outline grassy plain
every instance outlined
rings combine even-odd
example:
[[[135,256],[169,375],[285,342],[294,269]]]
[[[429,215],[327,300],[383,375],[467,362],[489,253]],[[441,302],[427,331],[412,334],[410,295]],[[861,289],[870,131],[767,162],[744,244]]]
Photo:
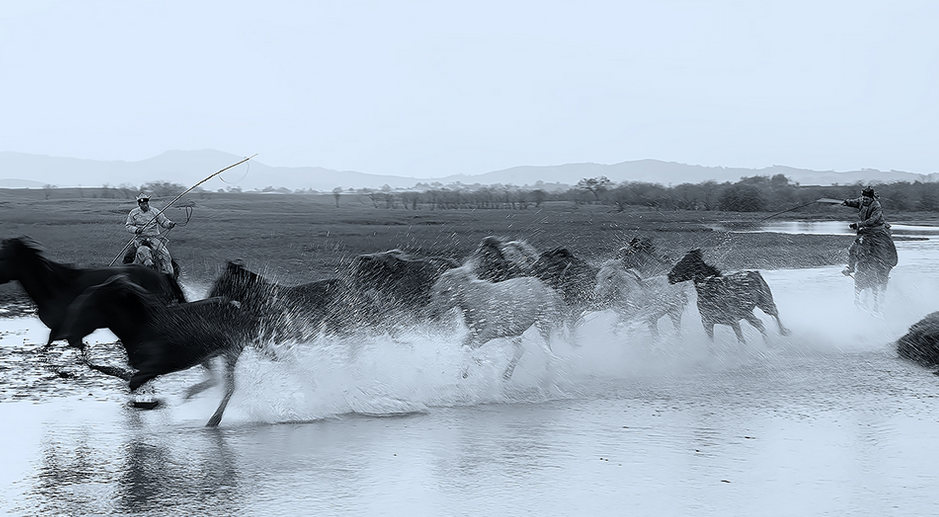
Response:
[[[640,207],[617,213],[608,206],[552,202],[525,210],[417,210],[374,208],[366,196],[342,196],[338,208],[332,195],[193,193],[181,199],[179,204],[193,204],[191,221],[170,231],[170,250],[181,266],[183,282],[210,282],[227,260],[241,258],[251,267],[288,284],[338,276],[354,255],[398,248],[420,255],[440,255],[463,259],[487,234],[525,239],[541,251],[562,245],[591,262],[615,257],[616,251],[634,236],[651,237],[659,250],[677,261],[689,248],[703,248],[707,260],[725,270],[805,267],[844,263],[851,236],[803,236],[761,233],[731,233],[713,228],[723,222],[754,223],[769,214],[692,211],[663,212]],[[132,236],[122,228],[127,212],[135,206],[134,200],[80,196],[76,191],[0,190],[0,238],[27,235],[44,245],[51,260],[81,265],[108,264]],[[847,208],[830,207],[812,212],[791,214],[801,218],[851,220],[855,215]],[[933,220],[934,214],[911,214],[890,217],[893,222]],[[165,212],[173,221],[185,222],[184,209],[173,206]],[[170,199],[153,199],[157,209]],[[0,286],[0,295],[10,291],[10,286]]]

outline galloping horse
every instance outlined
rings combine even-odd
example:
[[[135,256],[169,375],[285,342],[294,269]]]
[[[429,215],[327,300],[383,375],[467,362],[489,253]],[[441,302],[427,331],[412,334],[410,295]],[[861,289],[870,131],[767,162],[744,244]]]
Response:
[[[553,329],[559,325],[563,317],[564,305],[559,295],[540,280],[533,277],[522,277],[494,283],[476,278],[466,266],[445,271],[433,286],[434,295],[430,308],[432,317],[438,317],[455,307],[461,311],[464,322],[470,331],[463,343],[464,347],[477,348],[494,339],[505,337],[512,338],[514,355],[503,374],[503,379],[510,379],[518,362],[524,353],[521,335],[532,326],[536,326],[544,340],[542,346],[549,357],[553,357],[550,344],[550,336]]]
[[[142,266],[133,264],[106,268],[85,269],[54,262],[46,257],[41,246],[26,236],[2,240],[0,247],[0,285],[16,279],[37,306],[39,318],[51,331],[48,343],[52,342],[64,319],[69,305],[88,287],[99,284],[117,274],[126,274],[129,279],[154,296],[162,303],[185,302],[185,297],[178,283],[170,276]],[[72,346],[82,347],[81,342],[69,342]]]
[[[766,337],[765,325],[753,312],[754,308],[759,308],[765,313],[775,318],[781,335],[788,335],[789,331],[782,325],[770,288],[758,271],[745,271],[724,275],[716,268],[705,263],[700,248],[687,253],[685,257],[675,265],[667,275],[670,283],[692,280],[697,293],[697,305],[702,319],[702,323],[709,338],[713,339],[713,331],[715,324],[731,325],[740,343],[745,342],[739,321],[744,319],[761,332]]]
[[[928,367],[939,367],[939,312],[934,312],[926,315],[923,319],[911,326],[906,334],[897,340],[896,344],[898,353],[900,356]]]
[[[223,297],[165,306],[160,299],[131,281],[126,274],[120,274],[87,289],[72,302],[62,324],[54,335],[77,343],[97,328],[108,328],[119,338],[127,353],[129,363],[137,371],[128,375],[118,375],[129,381],[130,392],[157,376],[190,368],[198,364],[208,365],[212,358],[222,356],[225,361],[226,394],[206,426],[217,426],[235,388],[234,379],[235,365],[245,346],[251,338],[252,320],[239,303]],[[210,386],[211,382],[203,382],[190,389],[187,398]]]
[[[226,297],[239,302],[249,308],[254,318],[255,338],[264,340],[269,339],[280,341],[285,339],[304,340],[312,337],[324,323],[335,330],[338,325],[336,306],[345,290],[341,281],[337,279],[330,279],[292,286],[281,285],[247,269],[242,261],[229,261],[224,271],[216,280],[209,291],[208,297]]]
[[[664,316],[669,316],[677,332],[680,332],[682,314],[688,301],[688,294],[684,286],[670,283],[665,275],[643,278],[634,269],[624,269],[620,260],[609,260],[603,264],[596,276],[595,299],[603,305],[608,304],[618,315],[620,320],[641,319],[647,323],[653,336],[658,336],[658,320]]]
[[[860,306],[863,290],[870,290],[873,300],[873,310],[878,311],[881,299],[886,290],[890,272],[898,263],[897,251],[892,239],[886,229],[877,231],[860,231],[857,240],[857,259],[856,270],[854,274],[855,286],[855,304]]]
[[[536,249],[525,241],[521,240],[510,241],[504,238],[492,236],[487,236],[482,240],[477,248],[467,259],[465,263],[479,279],[498,282],[512,278],[531,276],[533,267],[540,257]]]

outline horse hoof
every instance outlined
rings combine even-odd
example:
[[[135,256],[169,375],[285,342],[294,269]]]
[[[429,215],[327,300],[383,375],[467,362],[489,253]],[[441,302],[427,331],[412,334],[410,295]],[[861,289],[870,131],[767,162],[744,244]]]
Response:
[[[130,406],[137,409],[150,410],[157,408],[161,404],[160,400],[156,399],[144,399],[140,400],[134,400],[129,403]]]

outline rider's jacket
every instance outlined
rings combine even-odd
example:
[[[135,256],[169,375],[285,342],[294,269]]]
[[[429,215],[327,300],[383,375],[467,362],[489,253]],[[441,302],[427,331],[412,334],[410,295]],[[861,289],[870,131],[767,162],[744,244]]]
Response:
[[[886,223],[881,205],[875,197],[869,205],[864,206],[862,202],[863,197],[852,199],[845,199],[844,204],[858,209],[858,217],[857,228],[858,232],[866,230],[877,230],[885,228]]]
[[[148,225],[154,218],[159,211],[152,208],[146,212],[142,211],[139,207],[135,207],[128,214],[125,225],[126,230],[131,233],[136,233],[136,228],[145,228],[140,235],[142,237],[156,237],[160,235],[160,225],[164,228],[169,228],[171,222],[164,214],[158,214],[156,223]]]

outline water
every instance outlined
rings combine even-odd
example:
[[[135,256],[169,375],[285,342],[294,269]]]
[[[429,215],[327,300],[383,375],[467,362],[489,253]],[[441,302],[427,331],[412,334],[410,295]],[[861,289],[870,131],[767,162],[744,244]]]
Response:
[[[891,343],[924,314],[939,309],[936,240],[898,242],[900,266],[894,270],[882,318],[853,307],[853,287],[837,266],[764,272],[791,336],[780,337],[768,316],[769,341],[745,325],[749,345],[738,345],[730,329],[718,326],[715,344],[706,342],[695,308],[687,309],[679,337],[664,318],[657,344],[641,326],[612,333],[610,314],[592,315],[578,333],[579,349],[556,337],[554,362],[541,353],[534,330],[525,336],[526,352],[510,384],[499,379],[510,352],[507,342],[489,343],[465,380],[458,375],[467,359],[457,348],[461,330],[420,328],[389,335],[364,335],[340,341],[323,340],[282,350],[289,359],[275,364],[248,352],[237,368],[238,389],[219,429],[202,428],[222,394],[217,387],[190,401],[181,400],[182,389],[202,378],[197,370],[166,376],[154,388],[166,404],[156,411],[131,410],[120,382],[80,369],[72,352],[58,347],[47,363],[34,353],[47,334],[35,318],[0,319],[0,432],[6,442],[0,452],[0,512],[19,514],[180,514],[503,515],[922,515],[939,513],[933,493],[937,484],[939,376],[897,358]],[[111,335],[103,330],[91,336],[98,357],[108,357]]]

